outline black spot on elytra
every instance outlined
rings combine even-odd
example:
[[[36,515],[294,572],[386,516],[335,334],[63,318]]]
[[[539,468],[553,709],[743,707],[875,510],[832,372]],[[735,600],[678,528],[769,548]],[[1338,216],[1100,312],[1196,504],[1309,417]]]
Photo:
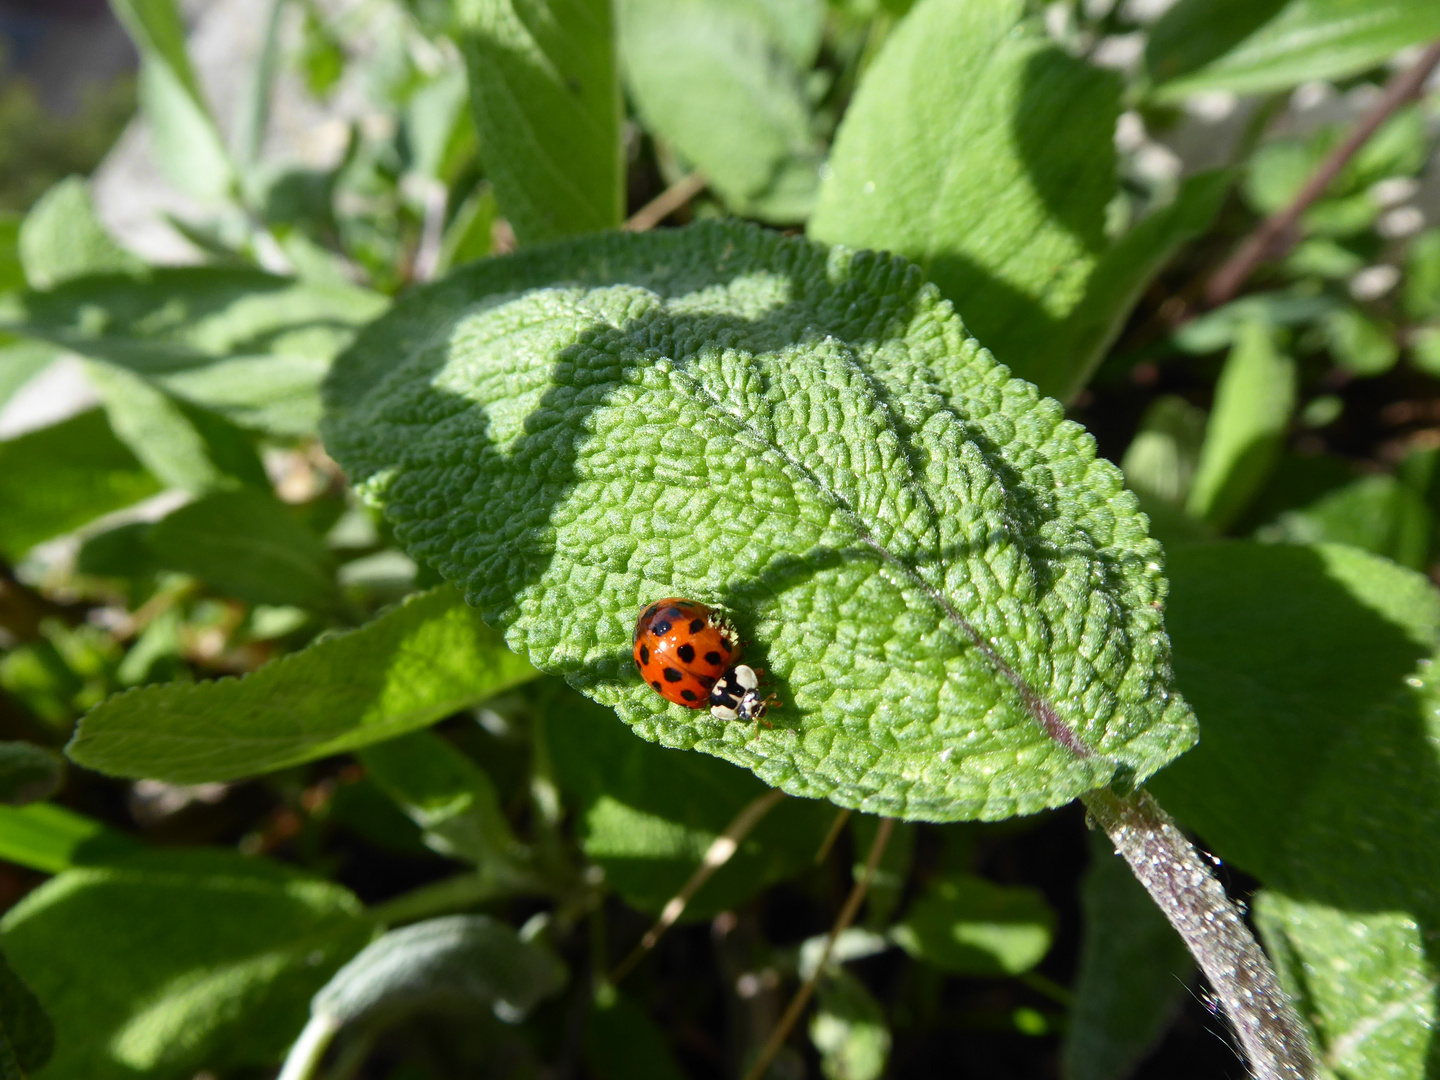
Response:
[[[732,646],[728,639],[727,639],[722,636],[720,642],[721,646],[728,655],[732,650]]]
[[[639,652],[641,665],[648,664],[650,660],[650,654],[647,646],[642,644]]]
[[[723,660],[722,655],[717,651],[707,651],[704,657],[705,662],[712,666],[720,666]]]
[[[682,661],[688,664],[693,662],[696,654],[693,644],[687,643],[680,646],[677,650],[677,654]]]
[[[662,620],[654,624],[652,628],[653,633],[658,636],[663,636],[669,632],[671,628],[671,622]]]
[[[667,616],[672,619],[679,619],[684,617],[684,611],[679,607],[672,606],[666,612]]]
[[[698,618],[691,621],[690,626],[690,632],[693,634],[697,634],[706,627],[706,620]]]
[[[652,686],[655,691],[660,692],[662,689],[662,683],[658,680],[653,680],[650,685]]]
[[[698,695],[693,691],[686,689],[681,692],[681,695],[684,700],[690,702],[698,701]]]
[[[678,669],[666,667],[662,672],[665,681],[673,683],[683,680],[683,675]]]
[[[697,681],[701,683],[707,690],[711,688],[716,681],[714,677],[706,676],[698,676]]]
[[[647,621],[653,618],[657,613],[659,609],[659,604],[653,604],[646,608],[641,617],[642,621]]]

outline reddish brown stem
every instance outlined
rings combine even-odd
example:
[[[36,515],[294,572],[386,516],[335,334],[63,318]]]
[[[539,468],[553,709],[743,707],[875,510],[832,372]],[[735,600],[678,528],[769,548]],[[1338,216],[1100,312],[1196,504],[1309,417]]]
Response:
[[[1357,152],[1398,109],[1421,93],[1427,78],[1440,62],[1440,40],[1429,46],[1414,65],[1392,78],[1375,104],[1356,124],[1345,138],[1325,159],[1288,206],[1265,220],[1212,276],[1206,288],[1206,300],[1210,306],[1218,306],[1232,299],[1261,262],[1283,255],[1298,239],[1296,226],[1304,212],[1319,198]]]

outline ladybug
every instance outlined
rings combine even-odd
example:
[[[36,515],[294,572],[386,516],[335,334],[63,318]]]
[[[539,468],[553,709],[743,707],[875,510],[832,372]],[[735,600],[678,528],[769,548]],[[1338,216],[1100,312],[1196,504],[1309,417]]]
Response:
[[[732,625],[711,608],[699,602],[680,598],[666,598],[646,606],[637,619],[634,637],[634,659],[644,680],[661,696],[684,707],[697,709],[710,705],[712,716],[724,720],[762,721],[772,699],[762,697],[758,690],[758,673],[739,662],[743,648]]]

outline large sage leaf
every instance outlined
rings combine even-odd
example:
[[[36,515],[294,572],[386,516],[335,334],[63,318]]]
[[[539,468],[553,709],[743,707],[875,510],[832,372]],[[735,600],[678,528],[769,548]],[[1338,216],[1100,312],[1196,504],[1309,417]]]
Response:
[[[786,791],[896,816],[933,819],[998,818],[1060,804],[1119,775],[1142,779],[1194,742],[1194,718],[1171,690],[1160,555],[1115,467],[1095,458],[1092,438],[989,357],[915,268],[893,257],[824,247],[745,226],[720,223],[641,236],[610,234],[473,265],[410,295],[339,360],[330,380],[326,443],[370,501],[384,508],[407,550],[457,583],[518,652],[619,713],[642,737],[731,759]],[[637,679],[629,653],[634,616],[643,603],[677,593],[716,603],[731,613],[780,699],[773,730],[729,724],[668,704]]]

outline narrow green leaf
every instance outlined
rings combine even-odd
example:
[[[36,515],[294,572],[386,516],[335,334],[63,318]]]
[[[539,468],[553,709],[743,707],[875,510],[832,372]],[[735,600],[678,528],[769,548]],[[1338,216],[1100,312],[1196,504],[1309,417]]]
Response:
[[[312,434],[320,412],[318,389],[333,356],[351,340],[355,329],[385,309],[385,298],[357,287],[296,281],[251,270],[214,267],[156,268],[142,280],[113,276],[79,278],[45,293],[23,293],[0,306],[0,327],[142,374],[176,397],[218,413],[237,424],[285,435]]]
[[[37,200],[25,218],[19,232],[18,250],[26,279],[31,287],[44,290],[85,275],[110,273],[138,275],[145,271],[146,265],[140,258],[121,247],[99,220],[83,177],[73,176],[60,181]]]
[[[1055,916],[1038,890],[1025,887],[1003,887],[969,874],[951,874],[933,880],[890,934],[896,943],[917,959],[953,973],[982,976],[1015,975],[1030,969],[1048,953],[1054,934]]]
[[[427,844],[442,854],[480,864],[492,864],[516,858],[520,847],[501,809],[496,788],[487,773],[442,738],[429,732],[419,731],[360,750],[359,756],[369,775],[424,831]]]
[[[1296,404],[1297,376],[1294,360],[1277,349],[1271,328],[1257,320],[1243,326],[1221,374],[1186,506],[1191,515],[1218,529],[1235,520],[1263,484],[1277,459]]]
[[[1290,898],[1274,890],[1263,890],[1254,903],[1255,920],[1275,961],[1285,989],[1301,1006],[1312,1027],[1318,1052],[1336,1076],[1366,1080],[1373,1078],[1423,1078],[1435,1075],[1438,984],[1433,961],[1433,921],[1420,925],[1405,913],[1378,911],[1355,912]]]
[[[126,834],[111,830],[100,822],[52,803],[33,803],[23,807],[0,806],[0,859],[48,873],[56,873],[74,866],[102,863],[133,852],[138,844]]]
[[[737,4],[723,0],[617,0],[620,52],[624,61],[627,87],[647,127],[700,170],[736,213],[782,223],[802,222],[809,214],[818,187],[823,148],[816,137],[802,72],[777,36],[785,29],[766,17],[762,5]]]
[[[252,67],[245,74],[243,89],[236,102],[233,138],[237,167],[243,171],[250,170],[256,164],[269,120],[271,102],[280,65],[279,60],[281,19],[285,6],[284,0],[270,0],[262,43]]]
[[[493,190],[488,183],[480,185],[460,206],[445,231],[437,267],[440,274],[455,266],[487,256],[493,245],[492,231],[498,215],[498,207]]]
[[[469,70],[472,103],[486,169],[502,210],[522,244],[619,226],[624,210],[623,155],[620,137],[621,99],[613,47],[613,28],[609,0],[472,0],[462,9],[460,38]]]
[[[0,443],[0,505],[6,509],[0,516],[0,552],[14,560],[38,542],[70,531],[106,513],[134,503],[159,491],[159,485],[115,436],[101,411],[96,409]]]
[[[699,867],[708,849],[740,812],[768,791],[764,785],[738,768],[704,757],[667,751],[632,738],[605,710],[571,692],[561,690],[545,697],[547,739],[557,779],[576,807],[576,831],[585,855],[605,869],[607,883],[634,908],[657,915]],[[694,896],[681,918],[698,921],[733,908],[771,884],[811,866],[836,812],[824,804],[786,800],[769,811],[729,860]]]
[[[638,236],[615,234],[477,264],[405,297],[335,368],[326,446],[391,521],[410,554],[457,583],[538,667],[562,675],[652,740],[726,757],[788,791],[894,816],[937,819],[996,818],[1063,803],[1123,771],[1145,776],[1194,741],[1189,707],[1169,691],[1159,554],[1114,466],[1095,460],[1092,439],[989,358],[915,269],[892,257],[824,248],[749,227],[720,223]],[[636,678],[630,654],[634,615],[644,604],[670,594],[716,602],[734,616],[780,699],[773,730],[727,723],[667,703]]]
[[[1109,843],[1098,833],[1092,833],[1091,862],[1081,892],[1084,928],[1073,1006],[1063,1048],[1064,1073],[1068,1080],[1124,1080],[1159,1039],[1177,1012],[1195,968],[1182,940]]]
[[[1246,5],[1242,0],[1182,0],[1154,29],[1162,41],[1153,58],[1147,50],[1147,65],[1154,77],[1165,79],[1153,92],[1157,101],[1172,102],[1197,92],[1221,90],[1245,95],[1285,89],[1307,81],[1339,79],[1378,65],[1408,46],[1426,43],[1440,36],[1440,7],[1429,0],[1287,0],[1271,18],[1263,19],[1277,7],[1271,0]],[[1210,29],[1187,45],[1181,39],[1208,22]],[[1167,79],[1172,64],[1183,73]]]
[[[509,925],[485,915],[456,915],[429,920],[391,931],[369,945],[343,968],[314,996],[312,1014],[329,1018],[340,1025],[382,1026],[414,1013],[438,1009],[472,1011],[500,1006],[513,1021],[562,988],[568,975],[564,966],[549,950],[521,940]]]
[[[31,990],[15,973],[4,956],[0,953],[0,1035],[15,1066],[14,1077],[20,1078],[22,1069],[27,1073],[39,1070],[50,1060],[54,1050],[54,1026]]]
[[[167,485],[197,494],[242,483],[267,489],[270,485],[261,460],[244,433],[220,416],[177,399],[124,367],[92,361],[85,367],[89,380],[99,394],[112,428],[153,475]]]
[[[252,604],[293,605],[332,615],[344,612],[344,602],[337,585],[333,560],[323,542],[269,493],[256,490],[218,491],[177,509],[155,524],[148,535],[148,545],[162,566],[196,576],[219,591]]]
[[[1413,319],[1428,319],[1440,316],[1440,227],[1421,232],[1410,241],[1406,255],[1402,301],[1405,312]]]
[[[193,195],[203,198],[223,198],[234,192],[234,170],[186,51],[185,27],[173,0],[111,0],[111,6],[142,56],[138,92],[155,156],[168,178]]]
[[[1051,394],[1070,390],[1081,373],[1072,357],[1067,321],[1085,299],[1088,281],[1104,250],[1104,210],[1115,193],[1114,130],[1119,108],[1119,80],[1068,55],[1025,20],[1022,0],[921,0],[891,34],[864,78],[841,124],[808,233],[821,240],[895,251],[916,261],[956,308],[968,328],[1004,363]],[[1124,263],[1136,255],[1122,255],[1096,288],[1108,298],[1094,309],[1086,347],[1093,349],[1110,331],[1113,313],[1131,287]]]
[[[1172,338],[1173,342],[1181,351],[1194,354],[1206,354],[1230,347],[1238,341],[1242,332],[1250,323],[1259,322],[1271,327],[1301,326],[1314,322],[1337,308],[1340,302],[1333,297],[1323,294],[1312,295],[1295,292],[1259,294],[1245,297],[1198,317],[1180,328]]]
[[[810,1038],[821,1058],[821,1070],[826,1080],[879,1080],[884,1072],[892,1041],[883,1008],[857,978],[840,969],[823,979],[818,989],[816,1008],[809,1025]]]
[[[1015,369],[1038,384],[1043,391],[1068,401],[1083,388],[1118,335],[1144,290],[1183,245],[1207,231],[1232,183],[1228,171],[1216,170],[1188,177],[1170,204],[1148,215],[1102,254],[1086,284],[1084,295],[1058,336],[1064,348],[1051,348]]]
[[[33,891],[0,922],[0,940],[16,972],[26,981],[56,1024],[56,1052],[45,1073],[54,1080],[131,1080],[138,1074],[181,1076],[200,1068],[271,1064],[303,1025],[306,1003],[333,970],[362,945],[372,930],[354,897],[341,887],[302,877],[275,864],[222,850],[147,851],[110,866],[70,869]]]
[[[190,685],[169,684],[146,687],[113,697],[85,717],[66,752],[77,763],[108,774],[196,783],[237,778],[344,752],[418,729],[533,677],[533,668],[509,651],[452,590],[442,587],[414,596],[357,630],[328,637],[244,677]]]
[[[56,754],[42,747],[30,743],[17,741],[0,741],[0,802],[13,806],[21,806],[48,798],[58,789],[63,779],[64,761]]]

